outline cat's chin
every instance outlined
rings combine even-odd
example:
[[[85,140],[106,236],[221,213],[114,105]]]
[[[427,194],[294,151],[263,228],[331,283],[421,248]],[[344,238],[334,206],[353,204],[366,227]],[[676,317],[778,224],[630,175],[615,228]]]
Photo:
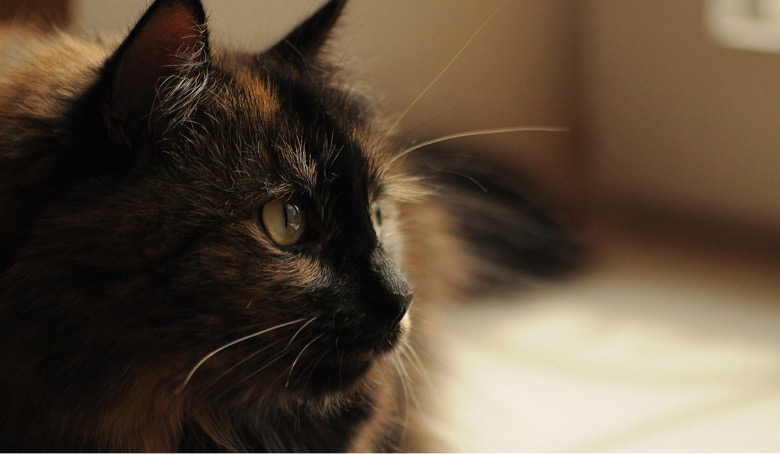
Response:
[[[349,395],[359,388],[373,369],[388,360],[388,356],[393,355],[403,341],[408,330],[408,322],[402,322],[381,340],[367,344],[346,348],[320,359],[314,367],[306,373],[306,377],[298,376],[293,380],[296,389],[309,396],[318,397]]]
[[[364,395],[378,383],[387,383],[386,379],[389,363],[385,361],[386,357],[384,356],[372,360],[363,358],[357,359],[352,359],[320,365],[314,373],[318,376],[310,380],[304,388],[298,390],[295,400],[307,406],[311,405],[321,410],[340,406]]]

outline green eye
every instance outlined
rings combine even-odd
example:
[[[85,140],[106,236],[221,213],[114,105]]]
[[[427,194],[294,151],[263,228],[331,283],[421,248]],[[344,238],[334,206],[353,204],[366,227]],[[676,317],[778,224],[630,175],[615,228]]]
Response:
[[[371,218],[374,226],[378,234],[381,230],[382,224],[382,214],[381,209],[378,203],[374,202],[371,205]]]
[[[289,246],[297,244],[304,235],[306,227],[306,221],[304,212],[299,203],[293,200],[278,199],[264,205],[262,211],[262,220],[266,230],[271,239],[280,246]]]

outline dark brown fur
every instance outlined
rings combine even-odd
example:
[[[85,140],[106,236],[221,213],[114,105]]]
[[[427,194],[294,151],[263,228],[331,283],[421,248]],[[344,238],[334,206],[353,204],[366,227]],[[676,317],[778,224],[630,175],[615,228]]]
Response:
[[[0,71],[0,362],[0,447],[4,450],[106,450],[113,451],[238,450],[307,451],[386,450],[399,448],[406,408],[399,397],[403,366],[399,354],[407,336],[412,287],[420,300],[446,297],[453,281],[468,282],[473,273],[470,256],[457,247],[458,210],[443,211],[431,204],[418,206],[407,197],[417,191],[361,99],[342,86],[318,53],[344,2],[332,1],[278,44],[262,54],[241,54],[210,48],[203,10],[196,0],[158,0],[119,47],[88,43],[65,36],[40,37],[18,30],[0,31],[0,55],[6,63]],[[310,218],[303,243],[282,248],[269,239],[258,214],[265,203],[293,196],[300,199]],[[382,230],[372,227],[371,203],[382,207]]]

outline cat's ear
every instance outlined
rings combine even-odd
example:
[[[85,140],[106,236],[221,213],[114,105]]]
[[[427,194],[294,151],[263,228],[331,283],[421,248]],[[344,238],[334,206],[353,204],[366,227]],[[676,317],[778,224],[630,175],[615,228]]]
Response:
[[[115,52],[107,61],[100,76],[101,108],[112,138],[127,140],[154,124],[153,111],[159,95],[158,90],[164,80],[172,76],[207,65],[210,58],[205,13],[200,0],[156,0],[149,8]]]
[[[289,60],[309,59],[317,55],[327,40],[347,1],[348,0],[330,0],[316,12],[291,32],[282,40],[271,48],[271,52],[284,59]]]

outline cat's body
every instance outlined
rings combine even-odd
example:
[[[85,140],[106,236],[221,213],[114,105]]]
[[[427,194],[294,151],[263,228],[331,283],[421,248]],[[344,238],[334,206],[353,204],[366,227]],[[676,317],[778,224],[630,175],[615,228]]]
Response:
[[[414,308],[472,286],[476,261],[458,244],[456,218],[465,216],[444,205],[468,207],[467,190],[450,181],[451,194],[440,202],[417,203],[408,196],[418,190],[408,172],[426,165],[395,159],[397,151],[378,130],[363,101],[344,88],[317,54],[344,2],[330,2],[275,47],[255,56],[210,48],[202,5],[194,0],[162,0],[154,3],[121,46],[85,42],[62,35],[42,37],[18,30],[0,30],[0,190],[0,446],[4,450],[111,450],[152,451],[236,449],[286,451],[389,450],[399,448],[406,419],[400,355],[410,331],[409,310],[414,289]],[[550,228],[548,240],[523,239],[529,256],[544,256],[547,245],[558,244],[560,231],[541,214],[528,221]]]

